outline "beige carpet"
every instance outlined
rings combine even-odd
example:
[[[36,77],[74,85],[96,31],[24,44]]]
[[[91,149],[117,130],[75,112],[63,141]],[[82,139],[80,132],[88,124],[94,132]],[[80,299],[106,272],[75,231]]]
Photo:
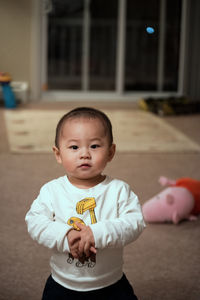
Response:
[[[150,113],[134,109],[129,110],[125,109],[113,110],[111,109],[103,110],[111,119],[113,126],[114,140],[117,145],[117,151],[122,152],[143,152],[154,153],[165,152],[169,153],[178,152],[182,153],[191,152],[200,152],[200,145],[191,140],[191,139],[165,122],[162,118],[156,116]],[[67,111],[61,110],[26,110],[21,109],[17,110],[6,110],[4,113],[7,130],[10,149],[11,152],[20,153],[47,153],[51,151],[54,140],[55,128],[57,123],[60,118]]]

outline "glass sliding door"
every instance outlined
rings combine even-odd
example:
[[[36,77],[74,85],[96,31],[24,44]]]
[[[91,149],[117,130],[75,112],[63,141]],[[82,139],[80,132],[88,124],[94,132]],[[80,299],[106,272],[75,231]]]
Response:
[[[52,9],[48,16],[48,69],[47,73],[49,90],[95,90],[100,91],[111,90],[115,91],[115,76],[116,54],[117,18],[118,0],[80,0],[66,1],[52,0]]]
[[[168,1],[166,0],[152,0],[148,1],[144,0],[137,1],[127,0],[126,34],[125,74],[124,87],[125,91],[176,91],[178,86],[178,75],[179,49],[180,26],[181,18],[181,0]]]
[[[47,67],[48,89],[51,90],[81,90],[82,86],[82,55],[83,33],[83,18],[84,2],[83,0],[65,1],[53,0],[51,12],[48,15],[48,62]]]
[[[127,0],[127,10],[126,33],[126,45],[125,68],[125,91],[137,91],[156,90],[157,86],[157,71],[158,49],[158,35],[159,13],[159,0],[153,0],[149,1],[143,0],[137,1]]]
[[[177,91],[178,81],[179,58],[180,46],[180,35],[181,27],[180,29],[181,19],[181,13],[182,5],[180,0],[174,1],[166,1],[166,19],[165,42],[165,50],[164,65],[164,69],[163,74],[164,72],[163,91]]]
[[[46,63],[44,71],[47,90],[87,92],[109,91],[120,95],[132,92],[144,91],[157,92],[176,92],[178,88],[178,80],[179,68],[181,20],[182,0],[175,0],[171,1],[165,0],[85,0],[45,0],[51,4],[46,17]]]
[[[90,34],[89,77],[89,90],[105,91],[108,90],[115,90],[116,63],[116,49],[117,31],[118,1],[114,0],[92,0],[90,7]]]

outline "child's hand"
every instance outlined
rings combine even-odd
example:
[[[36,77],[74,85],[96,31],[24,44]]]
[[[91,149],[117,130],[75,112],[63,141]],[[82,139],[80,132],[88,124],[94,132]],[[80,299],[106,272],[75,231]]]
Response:
[[[95,250],[95,246],[94,237],[92,231],[89,226],[82,225],[81,223],[76,223],[77,227],[81,230],[80,231],[74,230],[75,229],[70,230],[67,234],[68,241],[70,252],[74,258],[76,258],[80,260],[80,261],[85,260],[85,257],[90,257],[94,259],[92,260],[95,260],[95,256],[97,252],[96,248]]]
[[[81,223],[76,223],[76,224],[80,230],[79,233],[80,235],[80,239],[78,243],[78,251],[80,257],[82,255],[85,254],[87,258],[88,257],[97,253],[97,251],[95,248],[95,242],[94,238],[93,233],[89,226],[82,225]]]
[[[81,232],[73,229],[71,230],[67,233],[67,235],[68,243],[70,251],[70,252],[74,258],[78,258],[78,259],[80,258],[79,253],[79,242],[81,238],[80,233]]]

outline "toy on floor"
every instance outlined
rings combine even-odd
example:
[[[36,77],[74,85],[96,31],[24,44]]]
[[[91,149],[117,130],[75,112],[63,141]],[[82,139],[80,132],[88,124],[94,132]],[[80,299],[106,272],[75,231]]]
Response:
[[[16,101],[15,96],[10,85],[11,79],[10,73],[0,72],[0,84],[2,85],[3,97],[5,103],[5,107],[9,109],[17,108],[16,107]]]
[[[149,223],[160,222],[172,222],[177,225],[181,220],[187,219],[188,220],[196,220],[198,215],[200,214],[200,181],[190,178],[182,178],[175,180],[168,179],[167,177],[161,176],[159,179],[159,183],[163,186],[168,186],[162,191],[147,201],[143,204],[142,209],[145,221]]]

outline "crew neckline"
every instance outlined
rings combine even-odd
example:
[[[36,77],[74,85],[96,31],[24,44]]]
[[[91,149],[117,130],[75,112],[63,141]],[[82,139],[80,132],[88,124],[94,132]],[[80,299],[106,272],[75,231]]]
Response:
[[[87,189],[81,188],[79,188],[72,184],[69,180],[68,176],[66,175],[64,175],[64,179],[67,184],[70,188],[80,192],[81,191],[85,193],[86,192],[87,192],[91,191],[97,187],[99,187],[99,186],[104,184],[108,181],[110,177],[108,175],[104,175],[105,177],[105,179],[101,182],[94,186]]]

